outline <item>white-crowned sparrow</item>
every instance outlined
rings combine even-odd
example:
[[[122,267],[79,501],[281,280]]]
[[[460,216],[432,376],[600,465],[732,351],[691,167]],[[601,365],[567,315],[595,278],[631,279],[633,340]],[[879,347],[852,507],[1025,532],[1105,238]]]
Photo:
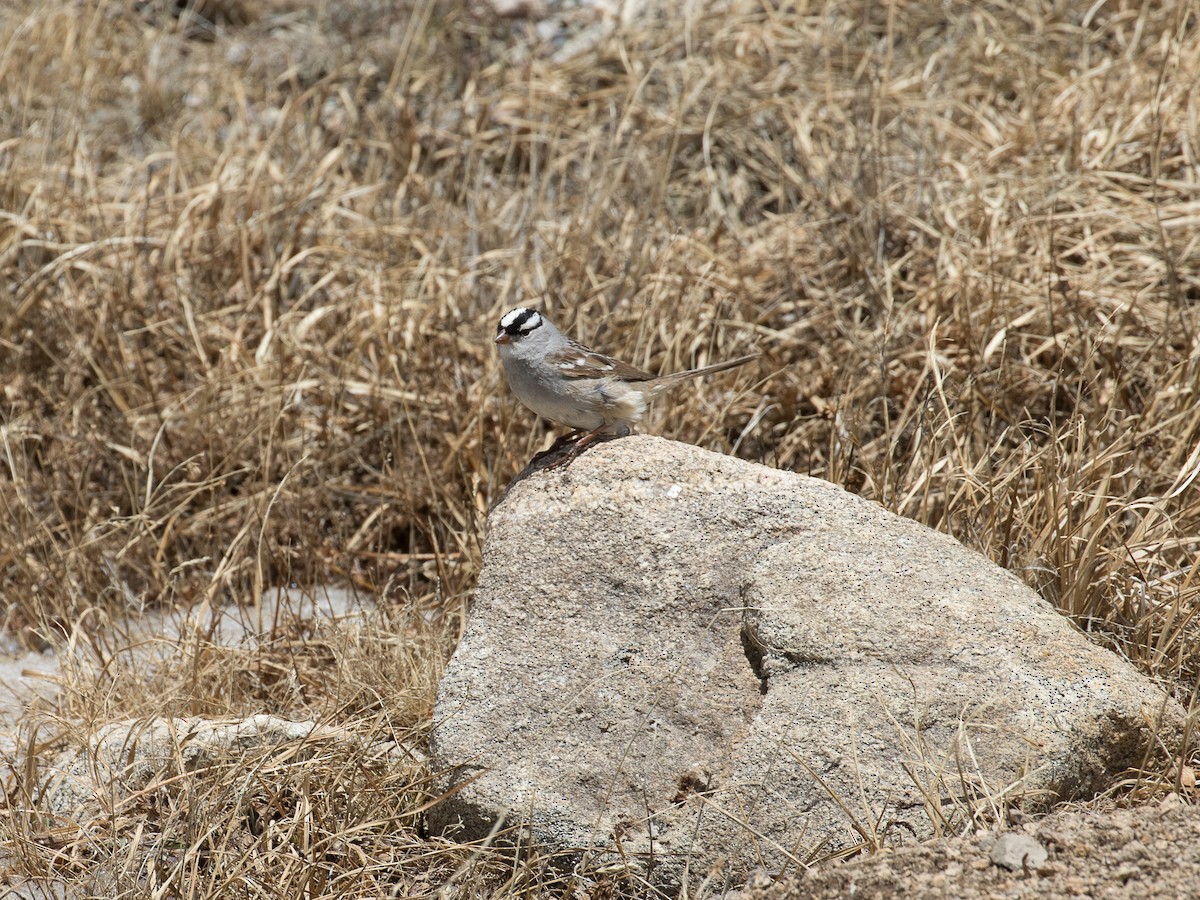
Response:
[[[649,401],[683,380],[736,367],[756,358],[755,353],[700,368],[659,377],[590,349],[567,337],[538,311],[522,307],[508,311],[499,321],[495,338],[508,384],[520,401],[537,415],[585,434],[578,441],[568,461],[600,435],[624,435],[642,417]]]

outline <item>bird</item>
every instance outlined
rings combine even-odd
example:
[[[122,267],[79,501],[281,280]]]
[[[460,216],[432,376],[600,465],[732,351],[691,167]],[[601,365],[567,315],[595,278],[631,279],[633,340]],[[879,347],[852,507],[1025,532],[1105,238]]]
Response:
[[[685,380],[738,367],[758,357],[754,353],[695,369],[658,376],[589,348],[565,335],[537,309],[519,306],[505,313],[499,320],[494,340],[497,346],[507,382],[521,403],[539,416],[571,429],[547,453],[558,451],[569,440],[577,438],[570,454],[558,464],[568,465],[583,449],[601,437],[627,435],[644,414],[649,401]]]

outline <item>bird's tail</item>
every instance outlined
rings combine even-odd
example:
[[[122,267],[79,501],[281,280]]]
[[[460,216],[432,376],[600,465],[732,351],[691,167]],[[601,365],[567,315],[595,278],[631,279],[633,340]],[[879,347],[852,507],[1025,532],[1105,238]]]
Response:
[[[654,385],[650,392],[650,397],[656,397],[673,388],[683,381],[701,376],[719,372],[740,366],[757,358],[759,354],[751,354],[703,367],[667,375],[655,380]]]
[[[664,386],[673,385],[681,381],[693,378],[716,373],[743,365],[757,358],[759,354],[755,353],[717,363],[703,367],[672,374],[662,377],[660,383]]]

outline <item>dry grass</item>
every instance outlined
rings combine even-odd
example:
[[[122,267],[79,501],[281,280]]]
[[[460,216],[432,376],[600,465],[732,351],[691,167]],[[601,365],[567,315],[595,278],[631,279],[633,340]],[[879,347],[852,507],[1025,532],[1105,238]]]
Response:
[[[1200,489],[1200,10],[1195,2],[731,4],[718,14],[695,2],[559,62],[520,22],[493,21],[458,4],[206,0],[179,21],[168,2],[9,3],[0,10],[0,572],[5,628],[32,647],[78,645],[105,659],[103,629],[154,608],[246,605],[270,586],[344,581],[379,594],[396,617],[353,636],[243,651],[184,641],[153,675],[117,666],[67,673],[60,708],[36,713],[62,726],[28,743],[41,757],[105,721],[148,714],[238,714],[267,709],[421,743],[436,680],[477,573],[484,512],[546,435],[503,391],[488,338],[499,313],[518,302],[541,304],[578,335],[646,366],[672,369],[761,346],[765,357],[724,394],[713,384],[686,390],[664,434],[829,479],[959,538],[1022,576],[1090,632],[1192,701],[1200,675]],[[276,772],[240,798],[218,780],[150,827],[90,837],[86,859],[128,895],[296,897],[425,893],[456,871],[452,893],[550,891],[540,872],[422,837],[412,814],[422,792],[390,790],[383,775],[357,800],[336,791],[367,776],[310,762]],[[9,820],[20,840],[15,872],[85,877],[37,811],[28,760],[9,778]],[[270,806],[274,857],[246,825],[245,804]],[[222,836],[195,837],[197,815]]]

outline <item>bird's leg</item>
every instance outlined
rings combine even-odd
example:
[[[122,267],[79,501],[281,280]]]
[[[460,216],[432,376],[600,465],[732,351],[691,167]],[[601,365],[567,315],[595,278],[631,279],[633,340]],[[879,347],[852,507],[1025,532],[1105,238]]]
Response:
[[[548,465],[547,470],[567,467],[592,443],[601,432],[602,428],[588,432],[574,442],[570,449],[558,459]]]
[[[602,438],[608,439],[623,436],[629,433],[628,427],[624,427],[618,432],[612,432],[612,423],[605,423],[579,437],[569,451],[560,459],[556,460],[545,468],[549,469],[564,468],[568,466],[577,458],[591,445]]]

